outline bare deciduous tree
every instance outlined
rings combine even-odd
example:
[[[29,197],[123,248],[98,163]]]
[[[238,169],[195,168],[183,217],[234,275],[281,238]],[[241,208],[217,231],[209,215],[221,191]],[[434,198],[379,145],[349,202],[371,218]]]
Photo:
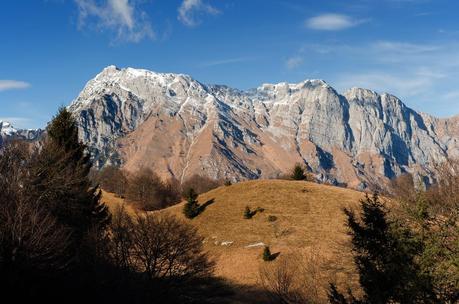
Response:
[[[316,303],[321,301],[319,290],[324,286],[320,286],[326,279],[321,277],[321,262],[317,254],[311,252],[306,254],[294,253],[286,254],[281,256],[274,263],[263,263],[259,270],[260,282],[262,286],[267,292],[269,297],[273,303],[291,304],[308,303]]]
[[[101,170],[96,178],[97,182],[99,182],[101,187],[105,190],[109,192],[115,193],[119,197],[123,197],[126,192],[128,184],[128,180],[124,171],[118,168],[112,166],[108,166]]]
[[[202,237],[198,235],[196,228],[188,224],[181,222],[173,216],[167,215],[161,215],[148,214],[137,216],[133,231],[133,252],[134,258],[142,269],[151,279],[164,278],[183,280],[183,279],[210,276],[213,264],[209,259],[207,255],[203,250]]]
[[[201,194],[209,191],[223,185],[224,184],[224,180],[215,180],[208,177],[195,174],[187,179],[182,185],[182,196],[185,197],[189,190],[192,189],[198,194]]]
[[[112,220],[110,228],[111,233],[111,248],[110,252],[113,263],[118,267],[122,269],[127,270],[132,268],[133,264],[131,253],[132,244],[132,237],[133,229],[134,225],[130,215],[126,212],[124,206],[120,205],[115,208],[112,214]]]
[[[33,201],[29,201],[25,193],[23,182],[27,169],[29,154],[27,145],[20,143],[12,143],[2,151],[0,158],[0,188],[2,192],[0,199],[0,267],[5,275],[13,277],[15,273],[8,273],[8,269],[16,273],[20,269],[34,271],[45,270],[52,271],[64,269],[68,262],[66,253],[69,243],[69,234],[51,215]]]
[[[129,268],[135,271],[145,273],[150,280],[159,279],[175,283],[190,279],[203,278],[209,277],[212,273],[214,264],[203,250],[202,237],[198,235],[196,228],[179,220],[171,215],[162,215],[155,213],[147,213],[137,214],[133,220],[121,206],[114,212],[111,230],[112,258],[118,266]]]
[[[137,202],[140,206],[140,208],[146,211],[150,211],[164,208],[180,201],[180,197],[177,184],[172,180],[164,183],[159,176],[149,169],[142,169],[132,175],[129,179],[126,195],[127,199]]]

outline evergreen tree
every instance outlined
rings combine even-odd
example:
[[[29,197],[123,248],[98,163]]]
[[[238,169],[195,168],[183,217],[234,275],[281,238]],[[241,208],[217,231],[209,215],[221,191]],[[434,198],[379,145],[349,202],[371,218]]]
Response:
[[[192,187],[187,192],[186,194],[187,202],[184,206],[183,211],[184,215],[188,218],[191,219],[199,215],[200,211],[200,207],[197,201],[198,194],[197,196],[197,194]]]
[[[244,212],[244,219],[251,219],[253,216],[253,212],[251,211],[249,206],[246,206]]]
[[[350,229],[355,261],[359,275],[359,279],[364,295],[360,302],[352,298],[351,303],[383,304],[388,303],[434,303],[432,289],[428,276],[422,273],[415,260],[416,255],[421,251],[420,244],[410,233],[408,229],[403,228],[396,223],[388,220],[386,210],[376,194],[371,197],[367,196],[361,203],[362,209],[360,222],[356,219],[356,215],[351,211],[345,208],[345,213],[347,217],[347,225]],[[331,303],[342,303],[343,296],[338,293],[335,286],[331,285],[329,293]]]
[[[35,159],[30,166],[30,180],[27,184],[29,188],[28,195],[40,205],[47,209],[57,220],[61,224],[71,231],[72,243],[76,250],[80,250],[82,240],[86,238],[91,231],[103,231],[111,219],[107,208],[101,201],[101,193],[98,187],[92,187],[89,177],[91,166],[90,156],[86,151],[86,146],[78,140],[78,129],[75,121],[70,112],[65,108],[60,108],[58,113],[49,124],[47,128],[47,135],[40,150],[35,152]]]
[[[304,180],[306,179],[306,175],[305,174],[304,169],[300,164],[296,164],[293,169],[292,176],[290,177],[294,180]]]
[[[271,254],[269,246],[265,246],[263,251],[263,255],[262,257],[264,261],[271,261],[272,259],[272,254]]]

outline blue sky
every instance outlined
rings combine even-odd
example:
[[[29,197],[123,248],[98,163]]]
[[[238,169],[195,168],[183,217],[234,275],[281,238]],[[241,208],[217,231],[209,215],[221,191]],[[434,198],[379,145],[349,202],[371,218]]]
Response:
[[[67,105],[76,97],[87,81],[108,65],[144,68],[160,72],[175,72],[189,74],[203,83],[225,84],[242,89],[256,87],[265,82],[297,82],[311,78],[322,78],[341,92],[350,87],[358,86],[395,94],[412,108],[442,117],[459,114],[459,1],[451,0],[333,0],[326,1],[273,0],[5,0],[0,2],[0,119],[10,120],[18,127],[43,127],[61,105]]]

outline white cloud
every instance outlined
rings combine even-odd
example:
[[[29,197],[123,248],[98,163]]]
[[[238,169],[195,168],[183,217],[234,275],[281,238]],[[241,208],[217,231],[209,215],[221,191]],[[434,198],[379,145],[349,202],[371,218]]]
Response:
[[[235,63],[247,62],[248,61],[254,60],[257,58],[253,57],[238,57],[236,58],[232,58],[217,60],[205,62],[200,65],[203,67],[209,67],[223,65]]]
[[[349,16],[340,14],[323,14],[311,18],[306,20],[305,24],[308,28],[316,30],[324,30],[333,31],[342,30],[356,26],[367,21],[368,20],[355,20]]]
[[[451,91],[449,92],[448,92],[442,96],[445,100],[455,101],[459,101],[459,91]]]
[[[220,11],[214,7],[210,5],[205,3],[201,0],[183,0],[183,1],[178,10],[178,20],[187,26],[193,27],[199,24],[199,15],[204,14],[216,15],[220,13]]]
[[[25,89],[31,86],[30,85],[30,84],[26,82],[22,81],[10,80],[0,80],[0,91],[3,91],[17,89]]]
[[[384,52],[392,52],[410,54],[417,54],[431,52],[439,50],[441,47],[437,45],[423,44],[416,44],[403,42],[385,41],[378,41],[372,45],[375,49]]]
[[[400,75],[384,72],[373,71],[372,72],[349,74],[344,74],[339,77],[337,82],[337,86],[342,89],[346,88],[355,87],[369,88],[370,89],[382,92],[387,92],[402,97],[416,96],[428,91],[432,88],[432,78],[425,75],[421,75],[416,73],[408,73]]]
[[[452,113],[459,113],[459,101],[456,81],[459,77],[459,42],[455,41],[432,42],[428,41],[377,41],[358,44],[340,43],[309,43],[304,45],[298,50],[297,55],[307,58],[311,58],[311,69],[318,69],[317,77],[326,79],[335,86],[338,91],[342,92],[351,87],[362,87],[381,92],[387,92],[397,96],[414,109],[440,116],[450,115]],[[315,66],[314,62],[318,62],[319,66]],[[331,66],[333,70],[327,70]]]
[[[115,33],[115,41],[138,42],[146,38],[151,39],[155,38],[155,34],[149,21],[146,13],[138,8],[136,0],[105,0],[101,2],[94,0],[75,0],[78,7],[79,13],[78,19],[80,28],[89,27],[102,32],[106,31]]]
[[[294,56],[289,58],[288,58],[285,63],[285,65],[289,70],[294,69],[298,67],[303,64],[304,60],[305,59],[301,56]]]

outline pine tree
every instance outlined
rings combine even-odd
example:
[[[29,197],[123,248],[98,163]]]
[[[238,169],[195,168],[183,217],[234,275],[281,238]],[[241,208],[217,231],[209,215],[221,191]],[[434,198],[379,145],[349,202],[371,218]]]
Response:
[[[271,254],[269,246],[265,246],[263,251],[263,255],[262,257],[264,261],[271,261],[272,259],[272,254]]]
[[[386,209],[376,194],[371,197],[367,196],[361,203],[362,209],[359,222],[357,219],[355,213],[347,209],[345,211],[352,241],[355,262],[359,275],[360,284],[364,294],[362,301],[352,299],[350,303],[384,304],[389,303],[434,303],[432,288],[428,277],[421,272],[415,260],[416,255],[420,252],[420,244],[410,234],[409,230],[398,225],[394,222],[389,221]],[[344,297],[338,293],[335,286],[331,285],[329,293],[331,303],[340,303]]]
[[[294,180],[304,180],[306,179],[306,175],[305,174],[304,169],[300,164],[296,164],[294,167],[291,178]]]
[[[58,222],[71,231],[72,241],[75,249],[80,247],[82,241],[93,230],[103,231],[111,219],[108,209],[101,201],[101,193],[98,187],[92,187],[89,175],[92,164],[85,145],[78,140],[78,130],[76,122],[69,111],[65,108],[60,108],[58,113],[49,124],[47,128],[47,135],[40,150],[35,152],[35,160],[31,163],[29,187],[28,193],[32,199],[45,208],[56,218]]]
[[[253,212],[251,211],[249,206],[246,206],[244,212],[244,219],[251,219],[253,216]]]
[[[184,206],[183,211],[184,215],[188,218],[191,219],[199,215],[200,211],[200,207],[197,201],[198,194],[197,196],[197,194],[192,187],[187,192],[186,194],[187,202]]]

